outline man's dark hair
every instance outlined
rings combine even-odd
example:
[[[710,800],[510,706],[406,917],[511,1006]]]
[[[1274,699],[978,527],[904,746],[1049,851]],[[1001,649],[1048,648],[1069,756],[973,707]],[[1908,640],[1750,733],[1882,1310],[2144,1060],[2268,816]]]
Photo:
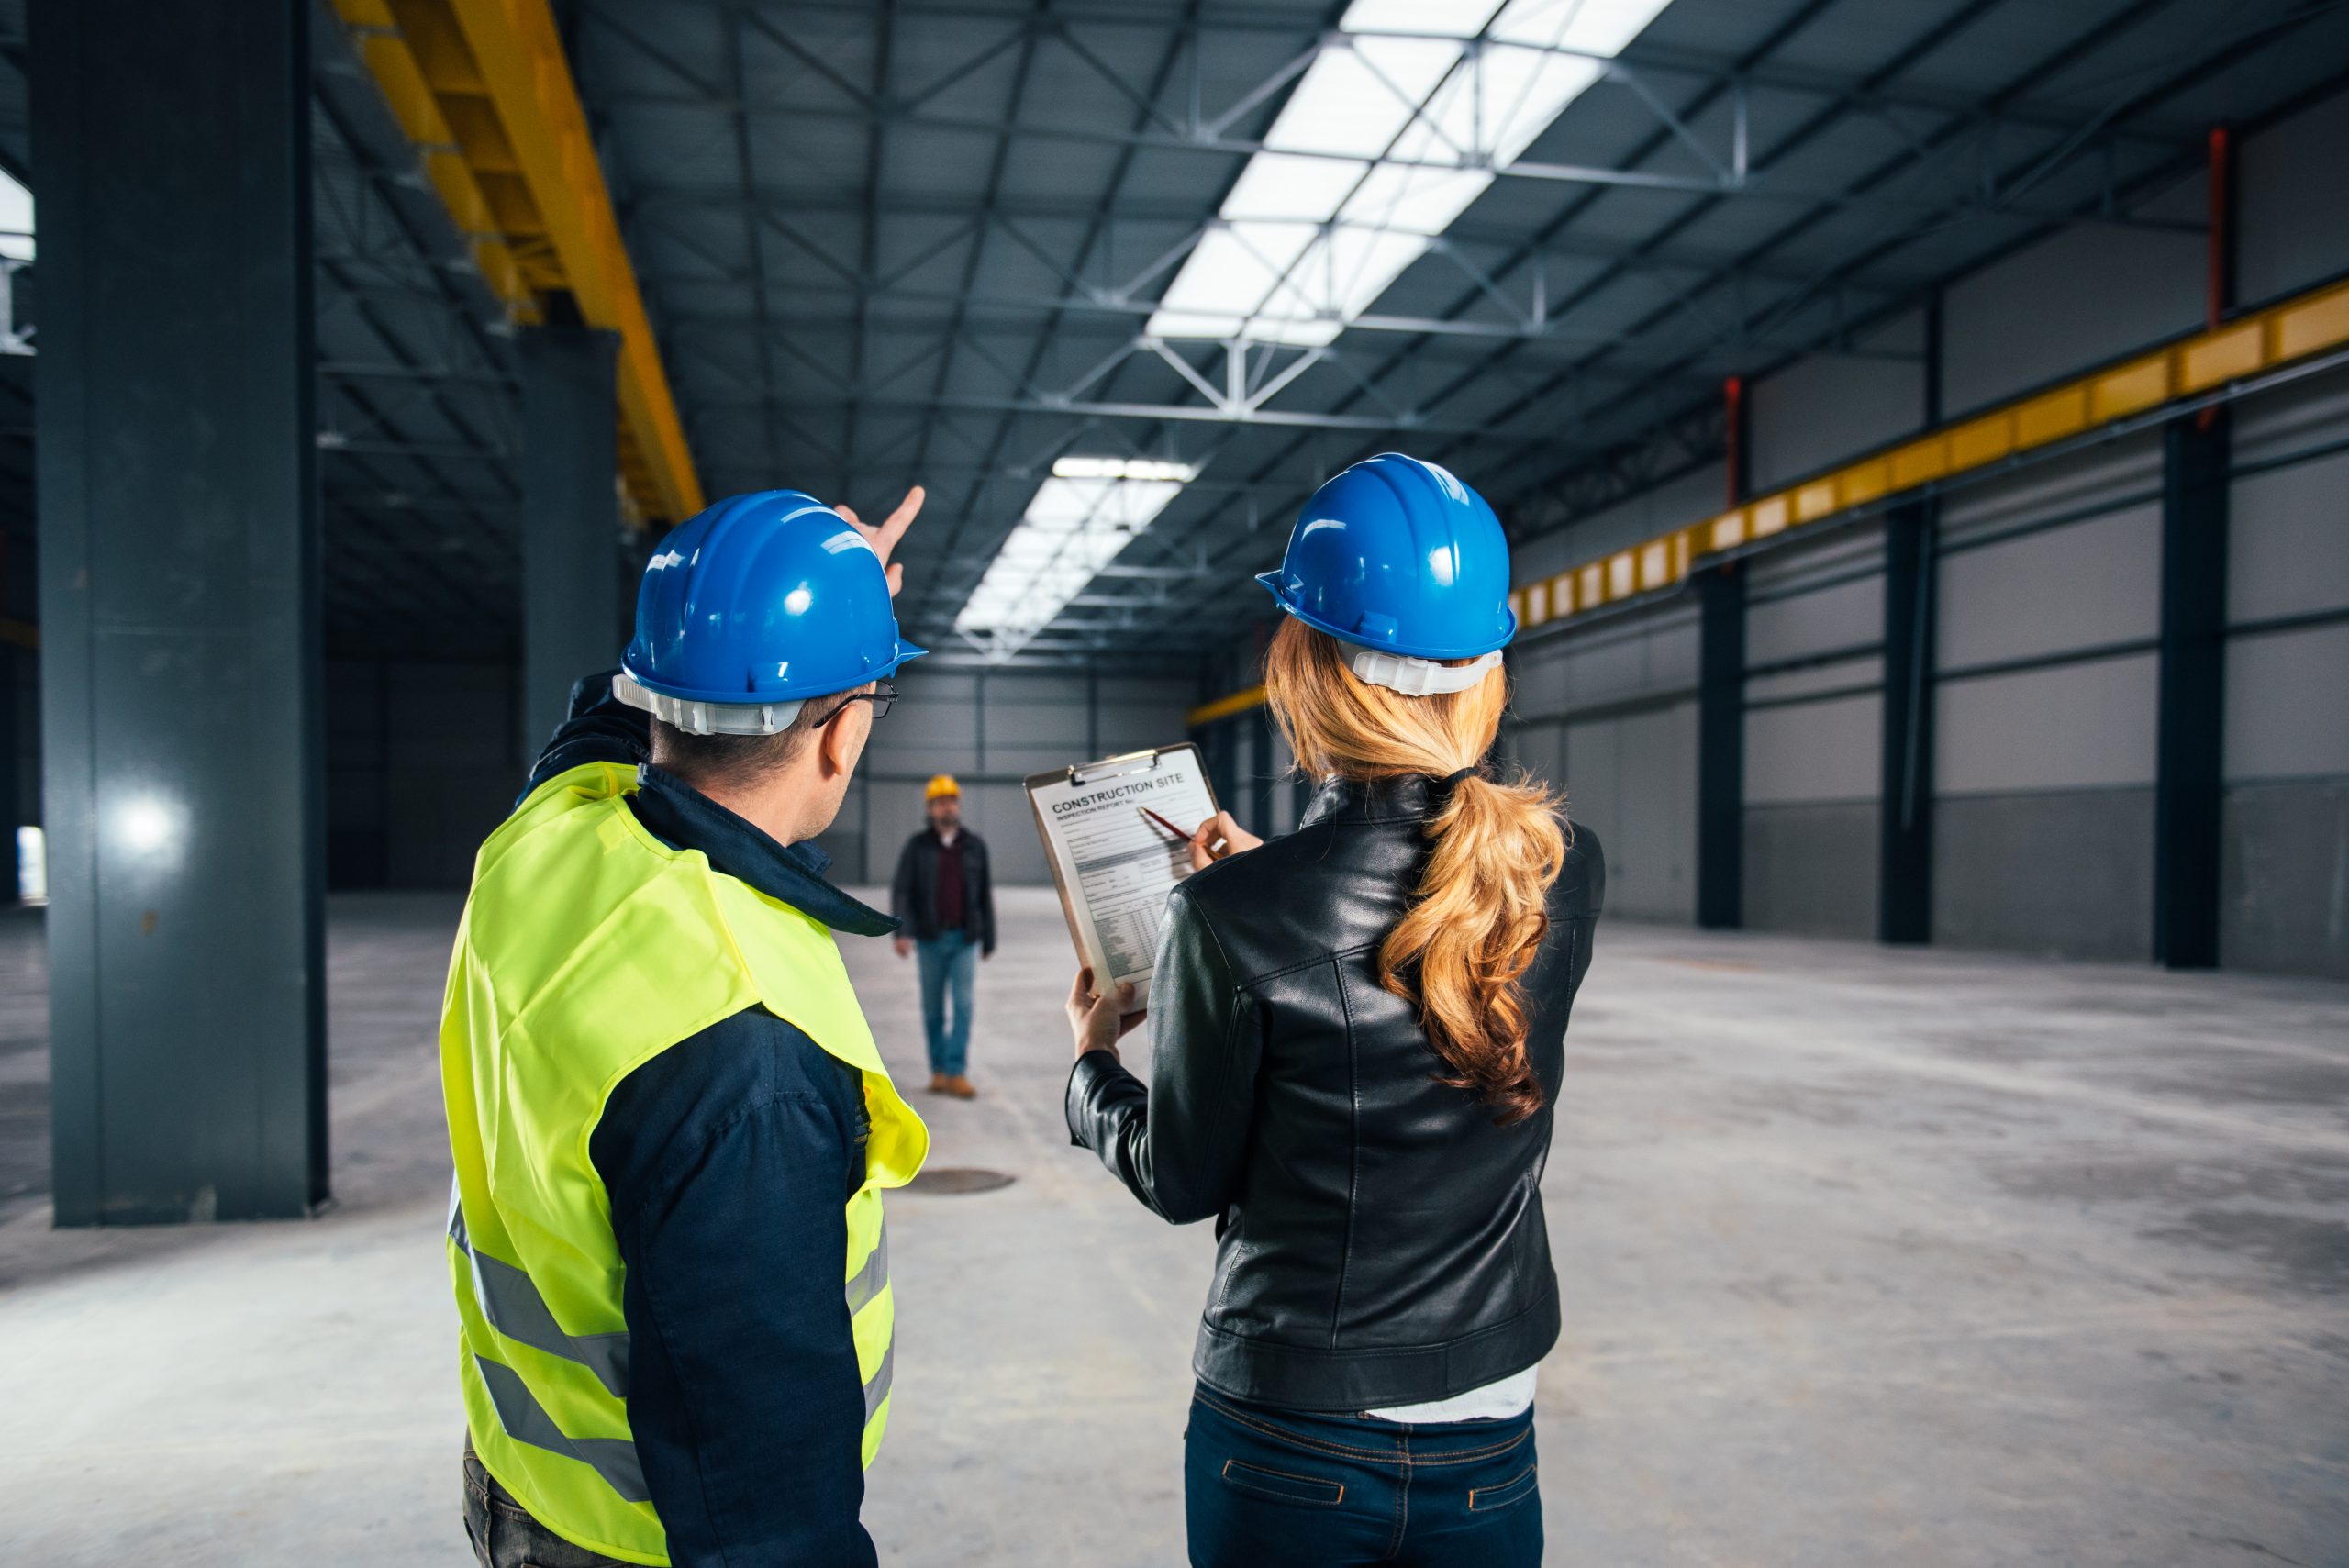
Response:
[[[655,717],[651,723],[654,763],[691,784],[748,784],[789,764],[821,725],[841,709],[850,696],[874,689],[872,682],[847,692],[828,694],[807,699],[791,723],[780,731],[766,735],[691,734]]]

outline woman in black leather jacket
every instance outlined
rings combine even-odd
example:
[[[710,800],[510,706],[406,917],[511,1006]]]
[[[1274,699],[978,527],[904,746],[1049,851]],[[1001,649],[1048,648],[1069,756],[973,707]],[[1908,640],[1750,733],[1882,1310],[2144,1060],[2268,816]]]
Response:
[[[1069,1004],[1078,1055],[1065,1095],[1069,1129],[1147,1206],[1173,1223],[1216,1218],[1219,1253],[1193,1361],[1197,1385],[1186,1441],[1190,1559],[1197,1565],[1398,1562],[1504,1568],[1540,1562],[1542,1533],[1531,1419],[1534,1368],[1559,1334],[1559,1303],[1540,1194],[1571,1003],[1589,960],[1605,874],[1598,843],[1537,785],[1494,779],[1485,763],[1508,699],[1498,656],[1429,658],[1367,651],[1319,627],[1391,623],[1316,585],[1374,583],[1390,535],[1408,563],[1429,557],[1430,512],[1452,532],[1449,581],[1507,592],[1506,550],[1483,502],[1434,465],[1382,456],[1341,475],[1310,503],[1273,589],[1290,611],[1267,653],[1267,701],[1317,791],[1297,832],[1261,844],[1219,813],[1194,840],[1196,873],[1172,894],[1151,982],[1152,1074],[1147,1087],[1119,1062],[1116,1039],[1136,1020],[1081,974]],[[1352,529],[1341,561],[1315,560],[1308,533]],[[1396,606],[1406,647],[1431,588]]]

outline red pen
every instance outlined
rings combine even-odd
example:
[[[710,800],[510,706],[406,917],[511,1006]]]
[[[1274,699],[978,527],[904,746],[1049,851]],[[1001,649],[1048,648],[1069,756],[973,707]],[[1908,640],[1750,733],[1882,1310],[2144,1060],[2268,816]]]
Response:
[[[1184,831],[1168,819],[1146,806],[1137,807],[1145,817],[1186,841],[1192,839],[1193,833]]]

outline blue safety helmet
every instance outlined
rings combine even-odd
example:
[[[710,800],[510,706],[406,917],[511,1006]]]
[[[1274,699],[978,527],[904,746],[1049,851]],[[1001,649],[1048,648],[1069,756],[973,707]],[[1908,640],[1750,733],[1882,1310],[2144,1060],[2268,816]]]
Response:
[[[669,534],[647,566],[638,594],[635,633],[622,663],[621,698],[695,733],[772,733],[789,724],[806,699],[881,680],[925,651],[904,640],[896,619],[885,568],[862,533],[834,510],[803,491],[775,490],[739,495],[713,504]]]
[[[1509,552],[1500,523],[1486,501],[1442,466],[1397,453],[1383,453],[1355,464],[1323,484],[1308,501],[1295,527],[1281,568],[1257,576],[1289,615],[1344,642],[1417,662],[1473,658],[1494,653],[1512,639],[1518,625],[1509,606]]]

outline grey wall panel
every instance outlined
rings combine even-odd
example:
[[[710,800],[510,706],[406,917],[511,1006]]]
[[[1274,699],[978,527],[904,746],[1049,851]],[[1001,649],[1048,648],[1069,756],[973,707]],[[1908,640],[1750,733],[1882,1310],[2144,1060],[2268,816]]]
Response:
[[[2310,460],[2242,475],[2233,480],[2230,506],[2229,616],[2232,621],[2349,607],[2349,449]]]
[[[2205,309],[2205,245],[2197,234],[2088,224],[2059,233],[1953,284],[1945,294],[1943,406],[1953,416],[1997,402],[2200,325]],[[2199,219],[2199,178],[2177,200]]]
[[[2336,368],[2245,397],[2233,406],[2232,455],[2238,468],[2260,467],[2278,462],[2304,459],[2318,450],[2349,438],[2349,369]]]
[[[1942,682],[1937,690],[1936,791],[1942,795],[2150,784],[2154,773],[2156,660],[2149,653],[1984,678]]]
[[[1859,939],[1873,936],[1876,912],[1877,806],[1872,802],[1767,806],[1747,810],[1743,836],[1743,915],[1747,929]]]
[[[1102,676],[1097,681],[1095,754],[1103,756],[1182,741],[1186,735],[1184,715],[1197,698],[1190,681]]]
[[[1925,417],[1925,393],[1920,318],[1912,312],[1888,330],[1861,343],[1870,355],[1820,353],[1754,384],[1749,402],[1749,479],[1756,492],[1769,490],[1920,429]],[[1884,357],[1903,350],[1912,358]]]
[[[1725,507],[1725,480],[1721,465],[1714,462],[1556,529],[1512,546],[1513,577],[1521,584],[1608,554],[1716,514]]]
[[[985,766],[986,772],[1025,774],[1090,759],[1089,685],[1084,676],[1033,673],[990,673],[984,684]]]
[[[2163,473],[2162,442],[2158,432],[2147,432],[2038,462],[2012,473],[1954,486],[1942,501],[1941,532],[1944,544],[1951,547],[2032,522],[2072,517],[2158,499]]]
[[[974,770],[979,766],[981,736],[978,678],[971,673],[947,670],[927,672],[918,663],[907,667],[898,684],[903,695],[888,716],[874,728],[863,767],[877,773],[930,773]]]
[[[1936,942],[2080,959],[2143,962],[2151,950],[2153,793],[2148,787],[1943,798],[1936,805],[1932,933]]]
[[[2221,962],[2225,966],[2349,980],[2349,776],[2234,785],[2225,796],[2222,849]]]
[[[1598,704],[1687,690],[1695,684],[1698,634],[1692,612],[1674,604],[1630,619],[1620,619],[1523,645],[1512,657],[1517,710],[1531,718]]]
[[[2084,521],[1945,556],[1942,562],[1937,658],[1944,670],[2154,636],[2159,628],[2160,538],[2158,506],[2149,503]]]
[[[2237,249],[2238,296],[2254,303],[2297,290],[2349,269],[2349,93],[2332,97],[2240,143],[2237,155],[2238,235]]]
[[[1881,697],[1873,694],[1749,711],[1744,719],[1744,797],[1749,806],[1820,802],[1873,802],[1879,789]],[[1750,901],[1754,884],[1746,883]]]
[[[2228,781],[2349,773],[2349,623],[2336,623],[2301,630],[2231,639],[2225,651],[2225,760]]]
[[[1881,638],[1883,624],[1881,578],[1872,576],[1788,597],[1767,597],[1749,604],[1747,614],[1747,657],[1750,664],[1762,664],[1875,641]]]
[[[1688,922],[1695,914],[1696,707],[1687,701],[1661,710],[1568,726],[1564,743],[1570,817],[1590,825],[1602,839],[1609,868],[1608,909],[1631,917]]]
[[[1881,686],[1886,661],[1881,653],[1869,654],[1808,665],[1782,672],[1749,676],[1744,686],[1748,704],[1770,704],[1791,698],[1848,694],[1850,688],[1865,684]]]

